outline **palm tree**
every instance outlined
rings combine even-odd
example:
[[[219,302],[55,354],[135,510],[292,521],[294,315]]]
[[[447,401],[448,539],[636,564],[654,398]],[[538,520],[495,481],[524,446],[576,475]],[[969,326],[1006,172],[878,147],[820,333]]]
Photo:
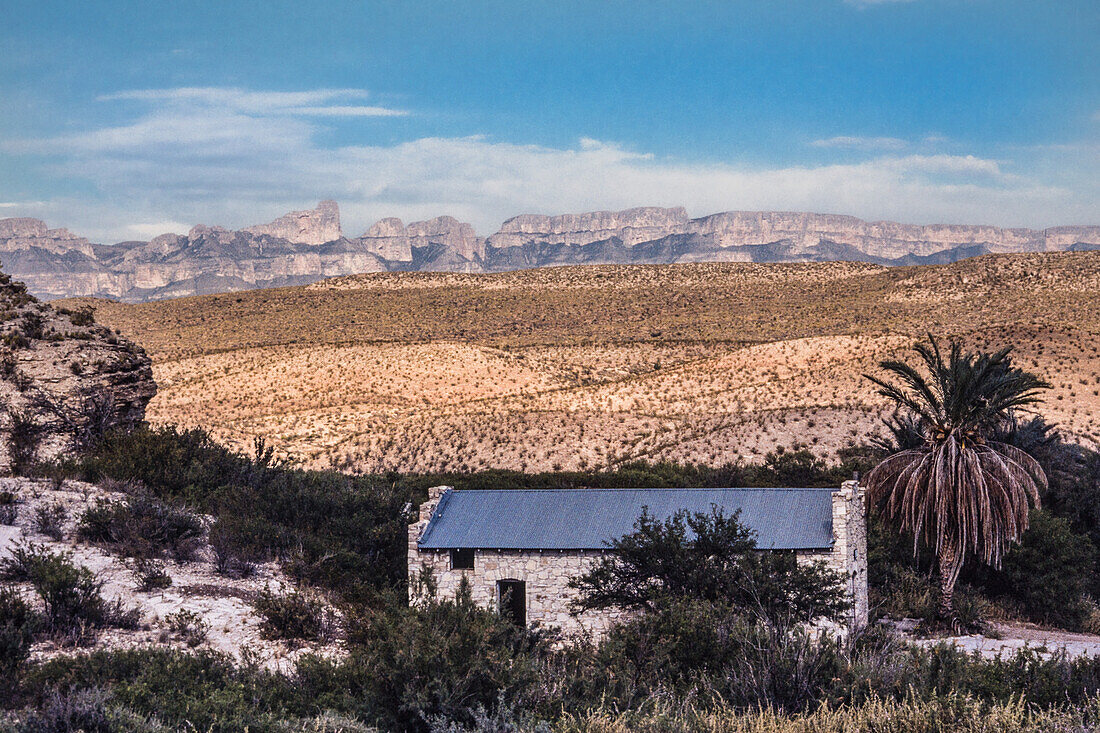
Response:
[[[1039,506],[1039,488],[1046,488],[1047,479],[1038,462],[1023,450],[998,440],[1016,410],[1039,402],[1040,391],[1051,386],[1036,376],[1012,366],[1008,348],[992,354],[963,352],[959,344],[952,342],[946,361],[935,339],[929,336],[929,342],[916,345],[925,372],[897,360],[882,361],[880,367],[898,382],[865,374],[903,413],[899,425],[914,428],[920,439],[882,461],[866,477],[869,505],[880,509],[887,522],[914,536],[914,555],[921,540],[933,550],[937,559],[941,596],[939,610],[941,620],[954,622],[953,591],[962,566],[969,555],[997,568],[1009,543],[1018,541],[1028,526],[1030,505]]]

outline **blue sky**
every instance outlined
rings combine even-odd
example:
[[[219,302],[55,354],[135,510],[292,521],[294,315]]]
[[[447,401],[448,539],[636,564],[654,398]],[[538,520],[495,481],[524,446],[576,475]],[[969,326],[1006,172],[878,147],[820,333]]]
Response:
[[[701,2],[297,3],[265,2],[7,2],[0,41],[0,216],[37,216],[103,241],[148,237],[203,222],[242,227],[332,197],[342,205],[346,234],[357,235],[377,218],[455,215],[489,234],[508,215],[683,204],[693,216],[731,209],[812,210],[918,223],[957,222],[1036,227],[1100,221],[1100,4],[1092,0],[1041,3],[991,0]]]

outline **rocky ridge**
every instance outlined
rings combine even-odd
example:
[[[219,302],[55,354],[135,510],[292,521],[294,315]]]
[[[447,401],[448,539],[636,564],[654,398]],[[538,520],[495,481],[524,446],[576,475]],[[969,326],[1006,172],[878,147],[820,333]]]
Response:
[[[338,206],[335,201],[326,200],[320,202],[315,209],[291,212],[269,223],[246,228],[243,232],[254,235],[266,235],[295,243],[317,245],[342,238]]]
[[[66,311],[38,302],[21,284],[0,272],[0,470],[9,470],[57,456],[87,444],[110,429],[135,427],[144,421],[146,406],[156,392],[150,360],[142,349],[104,326],[95,323],[90,311]]]
[[[292,212],[269,223],[234,231],[216,226],[197,225],[186,235],[164,234],[148,242],[124,242],[113,245],[94,244],[63,229],[49,229],[43,221],[25,218],[0,220],[0,256],[6,269],[27,283],[30,292],[43,298],[96,296],[135,301],[304,284],[332,276],[391,271],[497,272],[546,266],[584,264],[660,264],[684,262],[813,262],[843,260],[889,265],[945,264],[980,254],[1100,249],[1100,226],[1061,226],[1040,230],[963,225],[909,225],[892,222],[868,222],[849,216],[793,212],[730,211],[692,219],[683,208],[642,207],[616,212],[603,211],[555,216],[523,215],[506,220],[497,233],[479,238],[472,226],[447,215],[407,224],[396,218],[381,219],[356,238],[343,237],[337,203],[323,200],[315,209]]]

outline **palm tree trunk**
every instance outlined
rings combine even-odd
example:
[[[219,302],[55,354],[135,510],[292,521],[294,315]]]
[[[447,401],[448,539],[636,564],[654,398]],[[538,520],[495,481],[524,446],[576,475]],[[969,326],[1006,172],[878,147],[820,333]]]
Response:
[[[941,596],[939,606],[939,617],[941,621],[954,621],[953,594],[963,563],[963,553],[957,551],[953,545],[943,545],[938,558]]]

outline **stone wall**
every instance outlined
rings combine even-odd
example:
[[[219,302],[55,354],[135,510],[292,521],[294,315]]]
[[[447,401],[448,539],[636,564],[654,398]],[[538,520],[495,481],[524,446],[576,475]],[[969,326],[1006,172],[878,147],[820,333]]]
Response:
[[[430,489],[428,500],[420,506],[418,520],[409,527],[408,558],[410,602],[422,601],[426,590],[420,580],[421,574],[430,574],[439,598],[454,598],[464,577],[468,580],[474,602],[486,608],[497,608],[498,601],[497,582],[503,580],[520,580],[526,583],[527,622],[560,628],[566,635],[588,634],[597,639],[624,615],[620,611],[587,612],[578,616],[570,614],[570,605],[577,597],[577,592],[568,586],[569,580],[587,571],[603,553],[596,551],[546,551],[478,550],[474,552],[474,568],[470,570],[452,570],[450,551],[420,550],[417,545],[443,495],[452,487],[440,486]],[[866,528],[863,491],[855,482],[846,482],[841,490],[833,493],[833,512],[834,546],[830,551],[798,553],[799,563],[822,562],[843,575],[847,592],[853,604],[847,627],[853,629],[866,625],[868,616],[866,542]]]
[[[867,626],[869,613],[865,491],[854,480],[844,483],[839,491],[833,493],[833,526],[834,544],[831,552],[803,556],[810,560],[824,560],[825,564],[842,575],[847,595],[852,604],[847,625],[851,630]]]

